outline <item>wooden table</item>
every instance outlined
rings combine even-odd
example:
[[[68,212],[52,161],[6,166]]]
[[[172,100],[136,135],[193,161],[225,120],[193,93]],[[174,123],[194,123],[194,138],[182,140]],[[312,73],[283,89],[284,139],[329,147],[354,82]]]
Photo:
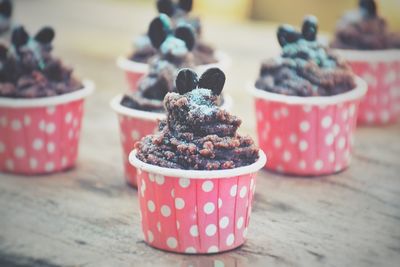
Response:
[[[107,104],[111,97],[126,88],[123,76],[115,66],[115,57],[130,51],[130,39],[144,30],[154,14],[153,8],[147,2],[113,1],[17,1],[16,20],[27,25],[33,33],[42,25],[54,25],[57,30],[55,53],[76,67],[76,73],[94,80],[97,85],[97,92],[87,101],[79,161],[75,169],[66,173],[35,177],[23,177],[4,174],[0,175],[0,266],[269,266],[400,266],[400,145],[399,140],[400,124],[382,128],[362,128],[357,130],[356,146],[351,168],[338,175],[310,179],[287,177],[263,171],[259,174],[252,219],[247,244],[234,251],[214,256],[187,256],[167,253],[150,248],[141,239],[136,190],[127,186],[123,178],[117,120]],[[225,23],[208,20],[205,26],[206,38],[229,53],[235,63],[229,73],[226,89],[236,100],[235,112],[245,120],[241,132],[254,135],[255,122],[251,98],[244,89],[246,82],[257,76],[260,60],[277,53],[278,49],[274,35],[274,26],[254,23]]]

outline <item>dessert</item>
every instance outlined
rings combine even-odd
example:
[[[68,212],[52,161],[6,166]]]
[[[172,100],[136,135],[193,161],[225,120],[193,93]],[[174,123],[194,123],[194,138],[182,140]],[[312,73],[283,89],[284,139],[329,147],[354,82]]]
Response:
[[[166,14],[171,18],[172,28],[175,28],[186,25],[190,25],[193,29],[196,35],[198,40],[196,43],[192,52],[195,65],[201,65],[214,63],[218,62],[214,54],[214,49],[209,45],[203,42],[201,38],[202,30],[200,20],[199,18],[190,16],[189,14],[192,9],[193,1],[191,0],[179,0],[177,3],[171,0],[157,0],[157,8],[160,14]],[[148,36],[142,35],[134,41],[135,51],[130,58],[131,60],[143,63],[148,63],[151,59],[151,58],[157,54],[157,50],[152,46]]]
[[[256,82],[255,86],[260,89],[278,94],[307,97],[312,96],[330,96],[343,93],[352,90],[355,86],[353,74],[347,64],[338,58],[334,52],[327,48],[316,40],[317,30],[317,18],[313,16],[309,16],[304,19],[301,33],[296,31],[291,25],[283,25],[278,28],[277,36],[282,49],[282,54],[276,58],[266,60],[262,64],[259,77]]]
[[[399,72],[400,56],[400,33],[390,32],[387,25],[386,20],[379,15],[377,2],[372,0],[359,0],[359,9],[347,12],[337,23],[336,32],[330,47],[337,49],[336,51],[349,65],[354,73],[366,81],[368,85],[368,92],[361,102],[358,115],[358,124],[379,125],[384,125],[396,122],[400,114],[400,94],[397,93],[400,86]]]
[[[258,157],[258,150],[250,137],[245,137],[237,134],[237,130],[241,123],[239,118],[218,107],[217,101],[225,83],[225,74],[219,69],[213,68],[208,70],[198,79],[197,75],[189,69],[184,69],[180,71],[176,79],[176,86],[179,93],[171,92],[165,96],[164,103],[167,113],[167,119],[161,121],[159,126],[160,132],[146,137],[136,144],[138,159],[146,163],[168,168],[203,170],[229,169],[249,165],[257,161]]]
[[[139,81],[137,91],[126,94],[122,100],[121,104],[127,107],[146,111],[161,112],[165,112],[162,101],[167,93],[175,90],[174,79],[178,70],[183,67],[194,67],[193,56],[190,52],[193,49],[195,41],[195,36],[190,26],[181,26],[177,28],[172,33],[171,22],[166,14],[162,14],[151,22],[148,33],[153,47],[160,52],[153,58],[149,66],[149,73]]]
[[[140,204],[142,229],[145,242],[158,249],[181,253],[194,254],[215,253],[230,250],[244,244],[247,235],[253,197],[255,190],[255,173],[266,164],[266,155],[256,147],[250,137],[243,137],[236,133],[241,121],[216,105],[216,101],[222,91],[225,81],[225,74],[219,68],[209,68],[199,78],[191,69],[182,69],[175,80],[178,93],[171,92],[166,95],[164,102],[168,113],[166,118],[159,123],[160,132],[146,136],[135,144],[136,148],[129,154],[129,161],[137,170],[138,199]]]
[[[387,24],[385,19],[379,16],[376,2],[373,0],[360,0],[358,9],[347,12],[339,21],[336,28],[335,37],[331,45],[332,47],[342,49],[367,50],[377,50],[394,48],[399,49],[400,47],[400,33],[389,32]]]
[[[9,30],[11,26],[12,7],[12,3],[11,0],[0,0],[0,36],[2,36],[9,31]]]
[[[53,57],[51,53],[52,49],[52,44],[55,34],[54,30],[50,27],[44,27],[33,37],[29,36],[23,26],[17,26],[12,33],[10,48],[3,45],[0,46],[0,97],[15,98],[36,98],[54,96],[69,93],[81,89],[83,84],[72,76],[72,69],[65,67],[59,59]]]
[[[84,98],[94,91],[94,84],[86,80],[81,82],[72,77],[72,70],[64,66],[59,59],[54,58],[51,54],[52,44],[55,34],[53,29],[49,27],[44,27],[32,38],[21,25],[12,30],[10,48],[0,45],[0,148],[0,171],[10,173],[29,175],[48,174],[66,170],[72,168],[75,164],[78,154],[81,123],[84,110]]]
[[[260,76],[250,89],[254,97],[257,125],[257,133],[260,148],[268,153],[269,162],[264,168],[281,173],[303,176],[317,176],[335,173],[349,167],[357,118],[358,106],[367,89],[365,82],[355,76],[346,64],[330,50],[316,41],[316,36],[318,27],[316,18],[308,15],[303,22],[301,33],[296,31],[292,26],[286,25],[280,26],[277,31],[278,41],[282,47],[282,54],[277,58],[265,61],[262,66]]]

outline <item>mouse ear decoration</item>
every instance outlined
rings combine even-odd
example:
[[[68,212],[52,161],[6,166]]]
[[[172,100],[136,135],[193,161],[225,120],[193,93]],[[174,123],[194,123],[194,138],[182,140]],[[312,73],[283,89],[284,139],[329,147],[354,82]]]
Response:
[[[170,0],[158,0],[157,3],[157,8],[159,12],[159,13],[163,13],[169,16],[172,16],[174,12],[175,8],[173,2]]]
[[[179,7],[183,10],[187,12],[190,12],[192,10],[193,4],[193,0],[179,0]]]
[[[210,89],[213,93],[215,95],[220,95],[223,89],[225,82],[226,78],[224,72],[218,68],[211,68],[209,69],[203,73],[199,81],[199,88],[201,88]]]
[[[180,39],[184,41],[188,50],[190,51],[194,48],[195,42],[195,36],[194,32],[191,27],[186,25],[187,26],[181,26],[175,29],[175,37]]]
[[[300,38],[301,36],[291,25],[285,24],[278,27],[277,34],[279,44],[283,47],[288,44],[291,43],[297,42]]]
[[[0,44],[0,60],[2,61],[6,59],[7,57],[8,49],[4,44]]]
[[[44,27],[35,35],[34,39],[38,42],[42,44],[47,44],[51,43],[55,36],[55,31],[50,27]]]
[[[187,68],[183,69],[181,69],[178,74],[175,83],[178,92],[182,95],[193,90],[197,88],[198,84],[199,83],[197,74],[192,70]]]
[[[161,14],[151,22],[148,31],[148,35],[153,46],[158,49],[165,40],[167,37],[170,30],[170,20],[167,15],[163,14]]]
[[[10,18],[12,13],[12,4],[11,0],[1,0],[0,3],[0,14],[7,18]]]
[[[315,16],[309,15],[304,18],[302,28],[302,37],[308,41],[315,41],[318,29],[318,20]]]
[[[373,0],[360,0],[359,3],[359,7],[365,15],[370,16],[376,16],[377,12],[377,6],[375,1]]]
[[[17,48],[24,45],[28,42],[29,38],[29,36],[27,32],[25,30],[23,26],[18,26],[13,30],[11,40],[13,45]]]

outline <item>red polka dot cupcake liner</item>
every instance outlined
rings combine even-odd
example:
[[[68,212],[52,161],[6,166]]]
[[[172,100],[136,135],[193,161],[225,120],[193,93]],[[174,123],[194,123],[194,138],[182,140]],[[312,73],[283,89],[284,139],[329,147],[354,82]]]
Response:
[[[359,124],[366,125],[384,125],[396,122],[400,114],[400,50],[363,51],[342,50],[338,50],[338,52],[344,60],[348,61],[354,73],[368,83],[368,91],[365,98],[360,103],[358,119]]]
[[[165,114],[138,110],[128,108],[120,104],[123,96],[122,95],[118,95],[111,100],[111,108],[118,114],[118,118],[120,131],[120,138],[122,147],[123,157],[124,175],[127,182],[134,187],[137,187],[137,183],[136,179],[137,175],[137,169],[128,162],[129,154],[133,149],[135,143],[147,135],[155,133],[158,129],[158,121],[166,118]],[[232,98],[228,95],[224,95],[224,102],[223,107],[228,110],[230,110],[232,106]]]
[[[288,174],[304,176],[313,176],[330,174],[341,171],[349,166],[351,152],[354,140],[354,132],[356,127],[358,107],[361,99],[368,89],[365,82],[358,78],[356,80],[357,87],[346,93],[328,97],[309,97],[287,96],[264,91],[251,86],[251,91],[254,96],[257,121],[257,134],[260,148],[266,151],[269,163],[266,168],[273,171]]]
[[[255,188],[256,172],[266,164],[266,156],[260,149],[260,156],[257,162],[248,166],[227,170],[204,171],[192,170],[170,169],[147,164],[137,159],[135,150],[130,155],[130,163],[138,169],[138,191],[142,229],[145,242],[151,246],[159,249],[178,253],[199,254],[216,253],[231,250],[240,246],[245,242],[248,230]]]
[[[85,81],[83,89],[59,96],[31,99],[22,99],[0,98],[0,171],[4,172],[29,175],[46,174],[57,172],[73,167],[76,161],[77,155],[84,101],[85,97],[92,93],[94,86],[93,82]]]
[[[126,181],[131,185],[137,188],[137,183],[136,179],[137,175],[137,169],[129,163],[128,157],[130,152],[134,149],[134,144],[145,136],[152,134],[158,130],[158,121],[165,118],[165,114],[138,110],[125,107],[126,106],[121,105],[122,95],[118,95],[112,99],[111,104],[112,109],[117,113],[118,117],[120,132],[120,139],[122,147],[123,156],[124,174]]]
[[[137,89],[138,81],[148,72],[149,68],[147,63],[136,62],[125,57],[119,57],[116,62],[117,66],[123,71],[124,71],[127,82],[131,91],[136,91]],[[221,51],[217,51],[216,54],[218,61],[217,63],[208,64],[197,66],[196,70],[199,74],[203,73],[207,69],[216,67],[223,70],[227,70],[231,64],[231,60],[228,55]]]

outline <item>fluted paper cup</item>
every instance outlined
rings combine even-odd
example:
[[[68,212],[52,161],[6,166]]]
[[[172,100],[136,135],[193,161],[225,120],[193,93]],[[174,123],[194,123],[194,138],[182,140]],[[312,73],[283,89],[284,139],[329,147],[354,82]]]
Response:
[[[295,175],[310,176],[325,175],[341,171],[349,166],[354,138],[354,133],[356,126],[358,106],[367,89],[366,82],[356,77],[356,88],[348,92],[338,95],[326,97],[308,97],[288,96],[267,92],[256,88],[249,84],[250,90],[254,97],[257,121],[257,134],[260,148],[266,151],[269,162],[266,168],[277,172]]]
[[[137,175],[137,171],[135,167],[130,164],[128,160],[129,154],[134,147],[134,144],[145,136],[154,133],[158,130],[158,121],[167,117],[164,113],[151,112],[138,110],[125,107],[120,103],[123,97],[122,93],[113,98],[111,102],[111,107],[118,115],[120,131],[120,136],[123,154],[124,168],[124,175],[127,182],[134,187],[137,187],[136,177]],[[222,107],[229,111],[232,107],[232,98],[228,95],[224,95],[224,103]]]
[[[16,99],[0,97],[0,171],[5,172],[29,175],[54,173],[60,171],[70,168],[74,165],[77,158],[81,124],[83,112],[84,98],[94,91],[94,84],[89,81],[84,81],[84,88],[73,92],[57,96],[31,99]]]
[[[164,168],[142,162],[136,156],[136,151],[132,151],[129,158],[131,164],[138,169],[138,191],[142,228],[145,242],[151,246],[159,249],[173,252],[193,254],[215,253],[230,250],[240,246],[244,243],[248,230],[253,198],[255,189],[256,172],[266,164],[266,155],[260,150],[259,159],[251,165],[228,170],[201,171],[197,170],[187,170]]]
[[[118,57],[116,64],[119,68],[124,71],[129,88],[132,92],[137,90],[138,81],[149,71],[149,67],[147,63],[136,62],[125,57]],[[229,68],[231,64],[231,60],[229,56],[225,53],[220,51],[216,51],[216,57],[218,62],[210,64],[201,65],[196,67],[196,71],[200,73],[200,74],[210,68],[217,67],[225,71]]]
[[[349,63],[354,73],[366,81],[368,85],[368,91],[365,98],[361,101],[359,109],[358,122],[364,125],[384,125],[396,122],[400,115],[400,50],[378,50],[368,51],[346,50],[336,50],[341,57]]]

